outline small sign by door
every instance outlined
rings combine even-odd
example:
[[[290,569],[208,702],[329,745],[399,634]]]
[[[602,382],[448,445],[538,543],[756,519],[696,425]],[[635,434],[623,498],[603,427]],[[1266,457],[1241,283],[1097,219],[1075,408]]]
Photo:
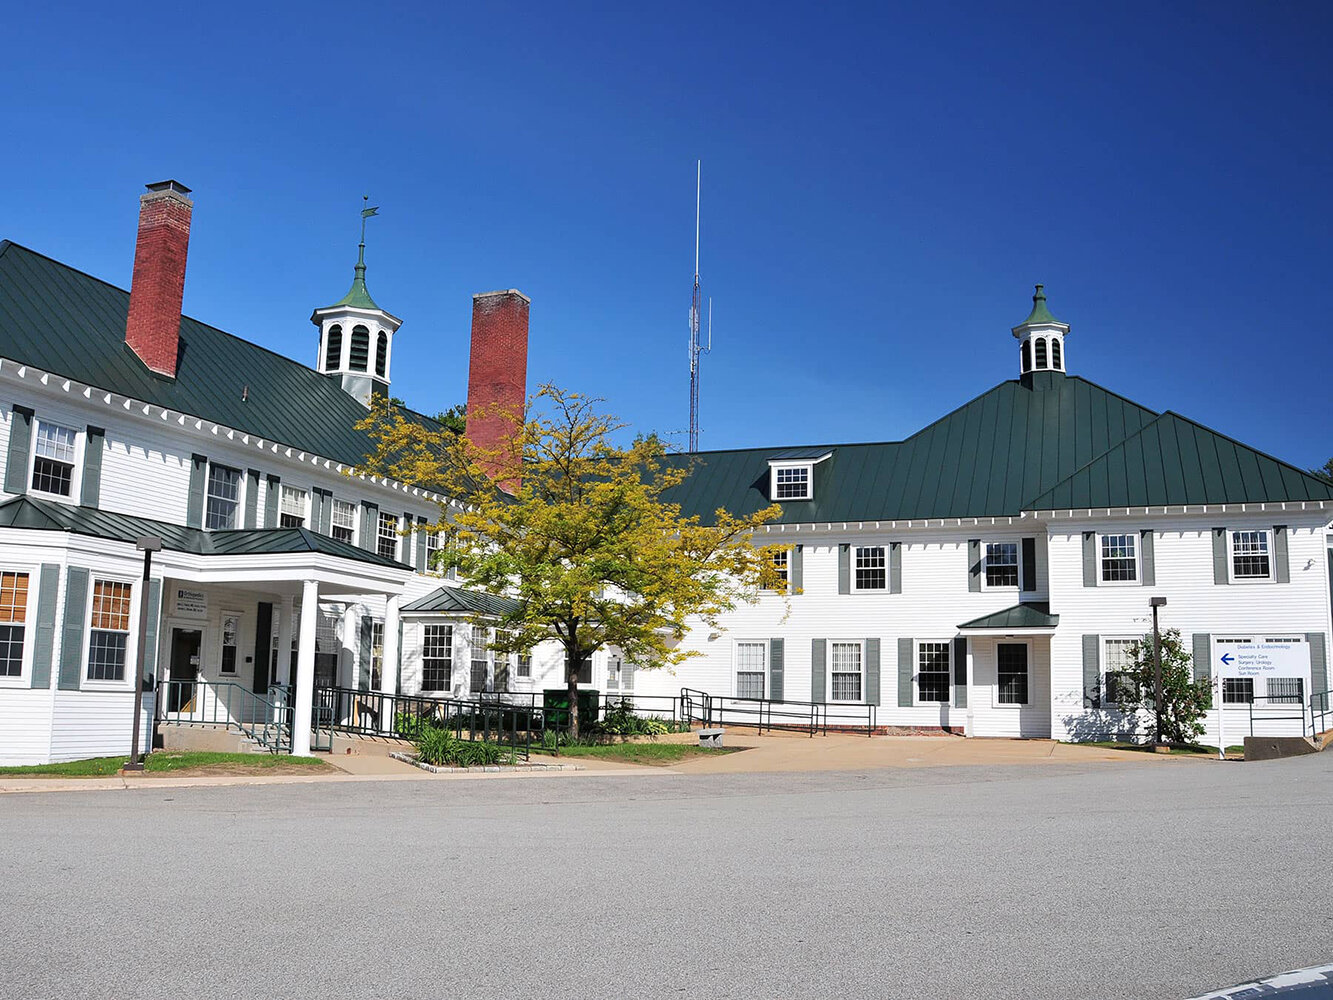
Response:
[[[175,589],[174,611],[178,616],[197,618],[205,618],[208,614],[208,607],[207,592],[182,588]]]

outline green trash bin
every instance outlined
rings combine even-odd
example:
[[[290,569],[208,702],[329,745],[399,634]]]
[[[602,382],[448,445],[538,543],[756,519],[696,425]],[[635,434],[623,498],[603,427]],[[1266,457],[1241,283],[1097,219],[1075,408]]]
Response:
[[[543,712],[546,730],[564,730],[568,728],[570,703],[567,689],[543,689]],[[581,729],[585,728],[600,718],[600,691],[580,688],[578,692],[578,711]]]

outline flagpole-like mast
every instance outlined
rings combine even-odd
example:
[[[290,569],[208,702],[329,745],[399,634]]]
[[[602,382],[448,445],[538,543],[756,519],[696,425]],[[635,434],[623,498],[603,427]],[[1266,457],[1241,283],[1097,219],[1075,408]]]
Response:
[[[690,408],[688,440],[688,451],[693,452],[698,451],[699,423],[700,357],[711,349],[711,320],[712,304],[710,299],[709,314],[708,344],[704,346],[700,338],[702,303],[699,267],[701,183],[701,161],[696,161],[696,231],[695,264],[692,298],[689,319]]]

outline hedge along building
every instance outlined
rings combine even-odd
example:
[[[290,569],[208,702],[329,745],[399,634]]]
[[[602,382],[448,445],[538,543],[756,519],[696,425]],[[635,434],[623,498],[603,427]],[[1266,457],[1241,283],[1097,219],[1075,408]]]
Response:
[[[388,391],[399,319],[379,307],[367,291],[363,244],[347,296],[311,316],[320,333],[314,370],[180,314],[193,203],[186,187],[171,181],[154,185],[142,196],[132,287],[128,293],[10,242],[0,243],[0,450],[4,462],[0,517],[0,763],[32,763],[128,752],[131,738],[133,685],[141,610],[147,613],[146,675],[172,681],[161,707],[145,699],[144,722],[166,709],[179,718],[221,718],[240,723],[264,715],[275,684],[293,686],[293,742],[297,753],[309,749],[312,691],[316,684],[396,691],[402,608],[443,583],[427,573],[436,538],[425,528],[441,516],[440,498],[423,486],[348,475],[371,449],[368,437],[356,428],[372,395]],[[527,339],[527,299],[513,290],[474,297],[473,354],[512,353],[516,339]],[[163,539],[146,589],[136,539],[149,534]],[[467,627],[450,631],[454,658],[473,659]]]

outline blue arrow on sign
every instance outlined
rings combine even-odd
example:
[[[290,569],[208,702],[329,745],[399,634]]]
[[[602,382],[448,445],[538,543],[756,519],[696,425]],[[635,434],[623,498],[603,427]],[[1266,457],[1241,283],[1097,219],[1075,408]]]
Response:
[[[1220,659],[1223,664],[1230,665],[1233,661],[1233,656],[1229,653],[1223,655]]]

